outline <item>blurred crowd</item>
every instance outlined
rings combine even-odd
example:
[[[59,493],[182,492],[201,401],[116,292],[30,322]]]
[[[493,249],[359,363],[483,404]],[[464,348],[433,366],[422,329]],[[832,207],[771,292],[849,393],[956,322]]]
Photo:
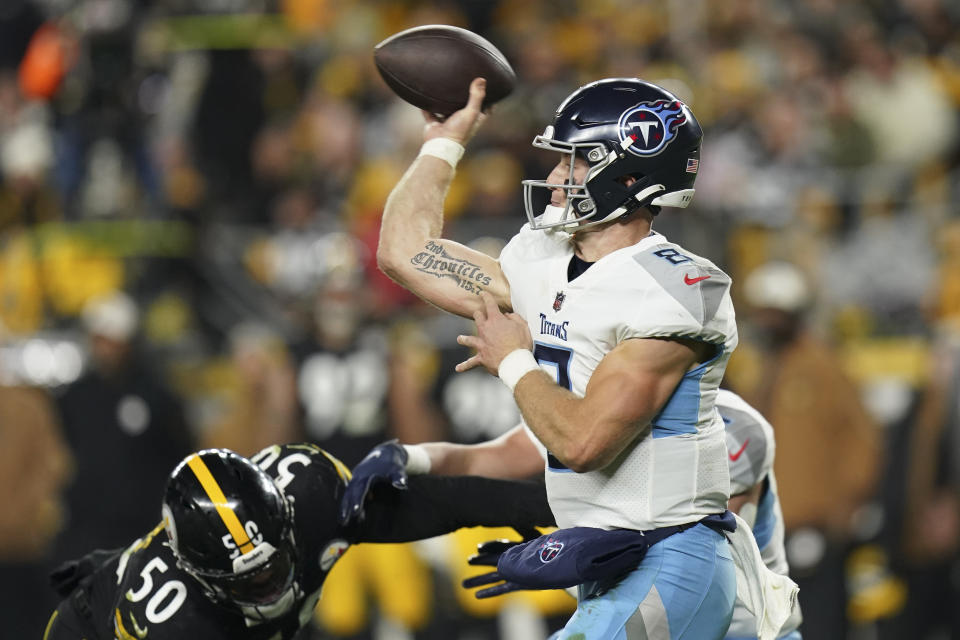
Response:
[[[381,440],[478,442],[500,434],[519,420],[510,393],[485,372],[452,373],[463,352],[454,339],[470,324],[437,313],[377,273],[374,256],[383,201],[420,146],[420,112],[394,97],[376,73],[371,55],[374,44],[409,26],[438,23],[468,27],[493,41],[512,62],[520,82],[473,141],[449,195],[447,235],[494,255],[524,221],[520,179],[545,176],[555,160],[529,146],[563,98],[580,84],[603,77],[635,76],[666,86],[691,106],[706,131],[693,207],[661,213],[654,228],[720,265],[733,276],[741,340],[725,381],[771,419],[778,441],[776,469],[788,534],[787,546],[812,640],[960,638],[960,261],[960,4],[950,0],[3,0],[0,4],[0,496],[0,606],[8,638],[38,638],[54,601],[43,576],[52,565],[95,548],[123,545],[154,526],[165,475],[188,450],[223,445],[248,455],[273,442],[307,439],[319,443],[351,466]],[[330,578],[311,630],[312,638],[529,640],[545,636],[574,605],[563,593],[524,594],[482,603],[455,586],[468,570],[463,560],[476,542],[508,532],[471,530],[417,545],[366,547],[347,555]]]

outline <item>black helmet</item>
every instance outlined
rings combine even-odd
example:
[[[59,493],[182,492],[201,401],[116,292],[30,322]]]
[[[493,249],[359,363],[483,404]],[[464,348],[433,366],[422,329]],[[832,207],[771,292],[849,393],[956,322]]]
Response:
[[[270,477],[249,460],[227,449],[209,449],[187,456],[169,476],[162,507],[165,526],[172,549],[178,560],[178,565],[197,579],[206,595],[218,603],[238,608],[249,617],[268,619],[284,614],[299,596],[296,581],[296,549],[294,541],[292,508]]]
[[[553,124],[533,140],[533,146],[570,155],[570,175],[565,184],[551,184],[542,180],[523,180],[526,211],[532,228],[540,229],[571,225],[588,219],[591,225],[609,221],[645,206],[686,207],[693,198],[693,186],[698,170],[702,130],[689,108],[672,94],[655,85],[633,78],[602,79],[582,87],[569,96],[558,108]],[[566,190],[566,207],[557,219],[536,218],[542,212],[534,211],[532,191],[535,187]],[[590,165],[584,183],[574,183],[573,156],[582,157]],[[628,187],[621,180],[627,175],[637,180]]]

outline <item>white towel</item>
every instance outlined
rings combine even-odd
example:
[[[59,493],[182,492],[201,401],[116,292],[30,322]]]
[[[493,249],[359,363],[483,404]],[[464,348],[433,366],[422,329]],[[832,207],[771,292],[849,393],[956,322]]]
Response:
[[[756,619],[758,640],[776,640],[788,619],[799,624],[800,612],[797,597],[799,588],[789,577],[778,574],[765,566],[750,527],[742,518],[734,514],[737,522],[737,528],[735,532],[727,534],[736,568],[737,580],[737,596]]]

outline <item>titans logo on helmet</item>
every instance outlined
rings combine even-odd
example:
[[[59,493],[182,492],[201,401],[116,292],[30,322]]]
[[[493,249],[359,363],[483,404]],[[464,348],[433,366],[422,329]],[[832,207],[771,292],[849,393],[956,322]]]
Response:
[[[659,100],[655,102],[647,102],[638,104],[625,111],[619,118],[619,135],[622,146],[635,155],[642,156],[654,156],[661,152],[676,136],[676,129],[687,120],[683,104],[678,101]]]

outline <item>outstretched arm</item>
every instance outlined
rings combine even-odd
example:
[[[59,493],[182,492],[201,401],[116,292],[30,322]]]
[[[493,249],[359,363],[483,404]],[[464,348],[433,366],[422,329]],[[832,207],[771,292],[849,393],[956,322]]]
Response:
[[[542,471],[544,461],[538,450],[520,424],[495,440],[473,445],[464,445],[442,442],[405,446],[393,441],[383,443],[374,448],[355,468],[341,499],[339,519],[343,525],[355,518],[364,519],[364,508],[371,491],[376,491],[376,487],[389,484],[398,489],[406,489],[409,474],[415,475],[429,473],[437,475],[474,476],[512,480],[527,479]]]
[[[454,314],[469,317],[482,306],[479,296],[484,291],[490,293],[502,309],[510,309],[509,285],[497,261],[483,253],[442,238],[444,200],[454,174],[453,164],[485,116],[480,109],[485,93],[485,80],[478,78],[471,83],[469,103],[441,123],[428,114],[424,137],[426,143],[423,150],[391,193],[384,210],[377,256],[378,265],[385,274],[426,301]],[[454,157],[449,161],[430,153],[453,153]]]
[[[430,473],[437,475],[474,475],[492,478],[521,480],[530,478],[538,474],[543,475],[544,460],[522,425],[518,425],[496,439],[477,444],[467,445],[444,442],[427,443],[420,445],[430,458]]]
[[[347,527],[346,532],[351,542],[405,542],[441,535],[463,527],[478,526],[510,526],[526,529],[536,526],[556,526],[546,498],[545,486],[541,483],[530,481],[525,482],[497,480],[468,476],[458,477],[414,476],[409,478],[408,489],[400,490],[387,486],[378,489],[376,496],[365,505],[365,519]]]

